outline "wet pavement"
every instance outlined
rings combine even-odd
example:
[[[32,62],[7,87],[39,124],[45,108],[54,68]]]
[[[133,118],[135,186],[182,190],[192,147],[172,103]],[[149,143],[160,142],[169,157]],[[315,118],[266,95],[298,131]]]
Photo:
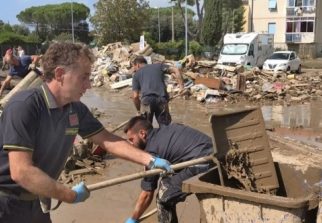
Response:
[[[291,139],[300,141],[321,149],[322,151],[322,101],[313,101],[309,103],[289,106],[262,106],[263,117],[267,128],[273,129],[280,135]],[[109,130],[136,114],[136,111],[132,102],[130,89],[124,89],[118,92],[102,87],[100,88],[93,88],[88,91],[81,100],[90,107],[94,107],[104,114],[100,119]],[[172,115],[173,121],[191,126],[211,136],[211,131],[209,121],[209,117],[213,110],[224,105],[220,104],[202,104],[193,99],[185,100],[181,98],[177,98],[170,102],[170,110]]]

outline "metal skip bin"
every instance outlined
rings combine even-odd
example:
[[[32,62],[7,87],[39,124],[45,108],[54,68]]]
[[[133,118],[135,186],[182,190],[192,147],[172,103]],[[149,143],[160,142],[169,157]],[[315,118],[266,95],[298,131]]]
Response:
[[[303,222],[310,223],[316,222],[318,199],[311,190],[307,190],[300,186],[306,183],[313,185],[321,180],[322,173],[322,169],[310,168],[303,172],[295,167],[287,164],[274,163],[271,155],[269,143],[266,133],[263,119],[260,108],[254,107],[246,107],[242,108],[227,108],[218,110],[214,112],[210,119],[211,126],[213,133],[213,141],[217,158],[221,163],[220,168],[216,167],[205,173],[198,175],[183,182],[182,190],[189,193],[195,193],[199,201],[200,207],[200,223],[301,223]],[[239,160],[246,167],[240,167],[238,164]]]
[[[213,169],[206,173],[191,178],[183,182],[183,191],[191,193],[195,193],[199,201],[200,209],[200,222],[203,223],[305,223],[321,223],[317,220],[318,204],[318,200],[310,191],[300,190],[295,194],[288,194],[286,187],[294,187],[294,175],[301,174],[295,167],[291,167],[287,165],[278,165],[282,172],[288,168],[288,179],[281,175],[280,181],[284,186],[278,190],[277,195],[266,194],[262,194],[255,192],[251,192],[226,186],[221,186],[217,169]],[[313,183],[321,179],[321,169],[310,169],[308,176],[313,172],[318,173],[313,181],[308,183]],[[301,185],[301,176],[296,183]],[[293,171],[293,175],[289,175]]]
[[[267,136],[265,130],[265,125],[261,111],[261,109],[257,107],[245,107],[243,108],[226,108],[223,110],[218,110],[213,113],[210,118],[211,127],[213,134],[213,143],[215,148],[217,158],[221,161],[224,179],[227,178],[237,180],[245,190],[266,193],[270,193],[277,189],[279,186],[273,161]]]

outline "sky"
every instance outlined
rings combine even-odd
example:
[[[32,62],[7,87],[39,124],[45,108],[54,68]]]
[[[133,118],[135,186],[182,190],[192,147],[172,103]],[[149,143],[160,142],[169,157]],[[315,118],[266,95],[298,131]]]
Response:
[[[72,2],[82,3],[87,6],[90,10],[91,11],[91,15],[94,15],[95,11],[93,10],[95,10],[93,6],[98,0],[9,0],[1,7],[0,8],[0,19],[5,23],[9,23],[10,25],[19,24],[20,24],[16,17],[20,12],[27,8],[34,6],[39,6],[49,4],[60,4],[66,2]],[[150,4],[150,7],[165,7],[170,5],[168,0],[148,0]]]

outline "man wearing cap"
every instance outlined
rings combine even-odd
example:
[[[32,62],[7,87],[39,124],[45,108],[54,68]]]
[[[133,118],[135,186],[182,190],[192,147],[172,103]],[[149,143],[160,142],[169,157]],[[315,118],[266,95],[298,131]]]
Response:
[[[8,49],[4,57],[4,62],[8,64],[9,64],[10,68],[9,67],[9,72],[5,80],[2,82],[0,90],[0,96],[1,96],[6,87],[10,84],[11,79],[15,76],[22,78],[24,78],[27,74],[30,68],[34,68],[36,63],[39,59],[39,56],[33,55],[30,56],[26,55],[19,57],[14,56],[13,53],[12,49]]]

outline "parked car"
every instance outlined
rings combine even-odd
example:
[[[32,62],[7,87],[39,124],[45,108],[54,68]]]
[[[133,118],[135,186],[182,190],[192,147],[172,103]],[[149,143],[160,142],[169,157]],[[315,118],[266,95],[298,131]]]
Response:
[[[263,70],[268,71],[278,72],[279,71],[294,71],[297,73],[301,73],[301,62],[300,58],[296,55],[296,52],[292,51],[276,51],[265,61],[263,66]]]

